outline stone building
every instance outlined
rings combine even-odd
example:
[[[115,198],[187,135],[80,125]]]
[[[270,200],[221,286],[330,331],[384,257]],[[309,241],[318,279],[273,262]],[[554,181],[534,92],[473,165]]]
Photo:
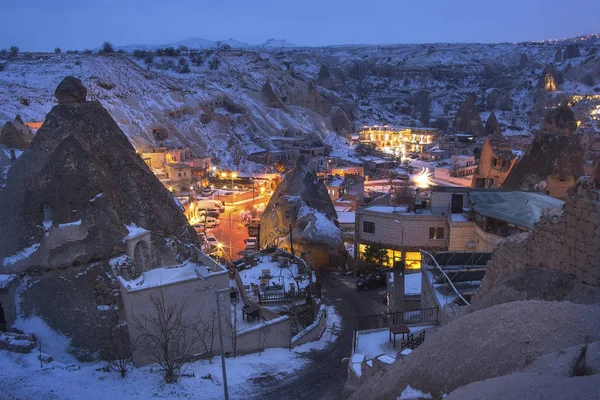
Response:
[[[513,153],[508,141],[501,134],[487,137],[483,145],[478,166],[475,172],[473,180],[473,187],[486,188],[498,188],[502,186],[507,176],[517,160],[517,156]]]
[[[438,138],[438,129],[434,128],[396,127],[391,127],[387,125],[381,126],[375,125],[373,126],[364,126],[359,131],[360,141],[367,144],[372,144],[381,149],[386,149],[399,155],[410,152],[421,153],[432,147]]]
[[[432,187],[431,192],[431,201],[423,207],[408,211],[407,206],[371,205],[357,209],[355,221],[355,248],[354,253],[357,260],[363,259],[368,246],[376,244],[385,249],[387,256],[384,266],[392,267],[396,261],[400,261],[404,252],[407,270],[421,268],[421,257],[420,250],[433,251],[468,251],[489,252],[500,242],[506,238],[531,229],[545,208],[558,208],[564,203],[542,193],[518,191],[496,191],[479,189],[452,187]]]

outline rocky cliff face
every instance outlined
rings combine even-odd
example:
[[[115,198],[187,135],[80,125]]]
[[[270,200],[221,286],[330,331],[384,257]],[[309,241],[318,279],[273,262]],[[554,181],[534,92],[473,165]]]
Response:
[[[4,270],[21,271],[33,267],[50,268],[84,264],[92,260],[106,259],[124,251],[123,238],[128,235],[127,224],[133,224],[151,231],[154,238],[171,236],[180,237],[192,242],[195,237],[175,199],[155,177],[138,155],[112,118],[98,102],[81,102],[76,97],[71,100],[65,97],[49,114],[30,145],[23,154],[10,168],[5,187],[0,194],[0,209],[11,211],[0,213],[0,223],[5,228],[0,231],[0,259],[4,260]],[[31,254],[27,257],[21,256],[28,249]],[[85,90],[79,81],[79,90]]]

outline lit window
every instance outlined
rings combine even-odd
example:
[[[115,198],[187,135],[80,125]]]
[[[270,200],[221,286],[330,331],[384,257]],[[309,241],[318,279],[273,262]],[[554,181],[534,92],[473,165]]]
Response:
[[[434,240],[439,240],[444,239],[444,228],[442,227],[430,227],[429,230],[429,239]]]

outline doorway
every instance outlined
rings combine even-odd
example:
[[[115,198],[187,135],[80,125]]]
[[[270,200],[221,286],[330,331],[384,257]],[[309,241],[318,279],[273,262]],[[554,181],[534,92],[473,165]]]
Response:
[[[451,207],[451,213],[454,214],[459,214],[463,212],[463,195],[461,194],[452,194]]]
[[[5,332],[6,330],[7,320],[6,322],[4,311],[2,305],[2,303],[0,303],[0,332]]]

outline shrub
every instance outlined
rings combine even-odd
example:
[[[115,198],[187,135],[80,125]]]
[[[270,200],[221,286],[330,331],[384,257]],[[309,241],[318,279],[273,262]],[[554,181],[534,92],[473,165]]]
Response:
[[[77,50],[67,50],[66,53],[69,54],[79,54],[79,51]]]
[[[58,54],[62,53],[62,50],[58,47],[57,46],[54,50],[54,53]]]
[[[188,73],[190,72],[190,68],[189,63],[185,62],[181,67],[180,65],[180,73]]]
[[[11,46],[9,49],[9,56],[12,57],[16,57],[19,53],[19,48],[16,46]]]
[[[195,66],[199,66],[203,64],[204,60],[201,54],[197,53],[195,53],[191,55],[190,59],[193,65],[194,64]]]
[[[100,48],[99,53],[103,53],[105,54],[110,53],[114,53],[115,51],[113,46],[110,42],[106,41],[102,44],[101,50]]]
[[[4,64],[0,64],[0,72],[4,71],[5,67],[5,65]]]
[[[75,63],[75,65],[79,66],[80,64],[81,66],[81,61],[80,60],[76,60]]]
[[[90,49],[86,49],[82,51],[84,52],[82,53],[87,54],[92,54],[92,50]]]

